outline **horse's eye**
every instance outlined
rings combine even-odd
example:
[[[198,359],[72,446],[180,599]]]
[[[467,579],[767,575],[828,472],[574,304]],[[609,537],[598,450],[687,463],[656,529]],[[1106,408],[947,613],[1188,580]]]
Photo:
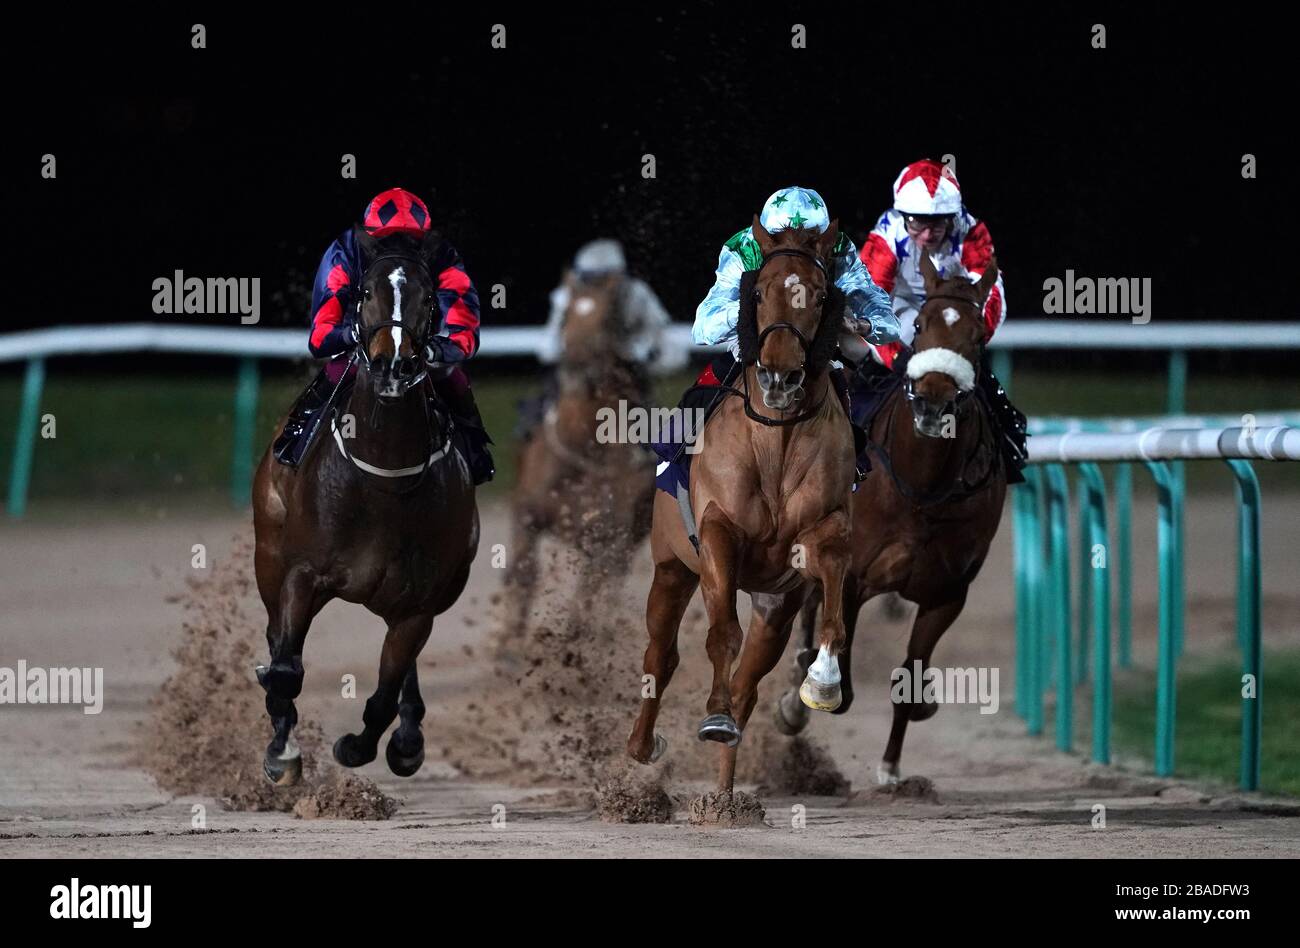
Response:
[[[365,287],[363,291],[363,298],[368,301],[372,298],[373,293],[371,287]]]
[[[752,294],[752,298],[755,303],[761,302],[761,294],[759,290],[755,289]]]

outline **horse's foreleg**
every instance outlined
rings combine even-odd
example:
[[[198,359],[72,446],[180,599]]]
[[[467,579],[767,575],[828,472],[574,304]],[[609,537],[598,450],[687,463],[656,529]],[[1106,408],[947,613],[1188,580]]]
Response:
[[[740,532],[716,506],[710,505],[699,525],[701,584],[710,624],[706,642],[706,651],[713,665],[712,685],[706,708],[707,714],[697,734],[701,740],[713,740],[732,746],[740,741],[741,731],[733,716],[730,682],[732,664],[739,653],[743,636],[736,609],[737,575],[742,541]]]
[[[779,732],[788,736],[793,736],[802,732],[809,720],[808,708],[799,698],[799,689],[816,655],[815,640],[816,622],[823,596],[819,585],[811,584],[807,590],[799,614],[800,629],[796,653],[791,668],[791,686],[777,700],[774,707],[774,723]]]
[[[854,694],[851,667],[852,650],[857,624],[864,602],[856,577],[851,572],[844,580],[844,611],[843,615],[844,635],[844,644],[838,655],[841,677],[841,704],[831,713],[844,715],[852,705]]]
[[[298,717],[294,700],[301,692],[304,674],[301,656],[311,620],[324,604],[317,591],[315,574],[305,570],[291,570],[283,579],[273,606],[268,608],[269,620],[266,632],[271,664],[257,667],[257,679],[266,692],[265,705],[275,731],[264,756],[264,773],[272,783],[285,786],[295,784],[301,776],[301,753],[292,733]]]
[[[655,733],[655,725],[663,694],[668,685],[679,662],[677,642],[680,624],[685,611],[699,583],[699,578],[688,568],[674,557],[669,560],[655,565],[655,575],[647,602],[646,619],[649,641],[644,660],[643,695],[641,709],[627,744],[628,755],[642,763],[652,763],[662,755],[667,746],[664,738]]]
[[[333,750],[336,761],[346,767],[357,767],[368,763],[376,758],[378,741],[398,714],[399,696],[420,652],[431,633],[433,617],[430,612],[409,617],[390,625],[382,649],[377,688],[366,703],[363,715],[364,729],[360,735],[348,734],[336,740]]]
[[[421,725],[426,709],[419,688],[416,663],[413,661],[402,685],[398,709],[399,725],[388,742],[386,754],[387,763],[394,774],[404,777],[413,775],[422,765],[424,758],[424,742]]]
[[[736,721],[743,733],[756,702],[758,684],[779,662],[788,640],[793,622],[803,603],[803,597],[798,592],[778,595],[756,593],[752,595],[753,608],[750,624],[738,665],[731,681]],[[733,789],[738,747],[733,746],[721,747],[718,790],[725,792]]]
[[[800,697],[805,705],[815,710],[834,711],[842,703],[841,672],[838,657],[846,642],[844,619],[844,589],[849,559],[849,521],[847,513],[841,510],[833,513],[799,536],[798,542],[803,546],[806,572],[818,581],[823,591],[822,614],[816,641],[818,651],[800,688]]]
[[[931,655],[940,638],[961,613],[967,597],[964,588],[958,597],[943,602],[920,605],[914,622],[903,667],[908,673],[907,681],[919,691],[921,684],[913,682],[919,666],[921,676],[929,666]],[[896,783],[900,775],[899,762],[908,722],[926,720],[937,712],[938,704],[932,701],[916,703],[905,700],[894,704],[892,728],[877,777],[879,783]]]

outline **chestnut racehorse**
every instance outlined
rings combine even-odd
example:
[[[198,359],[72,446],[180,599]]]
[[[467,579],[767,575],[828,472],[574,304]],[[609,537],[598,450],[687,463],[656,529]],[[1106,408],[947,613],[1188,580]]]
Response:
[[[985,339],[983,305],[998,275],[993,261],[975,285],[963,276],[941,279],[927,253],[920,260],[927,298],[917,317],[914,349],[901,385],[889,396],[871,423],[874,468],[852,497],[852,566],[844,588],[843,611],[848,640],[840,657],[844,699],[834,713],[846,713],[852,701],[851,648],[860,607],[875,596],[894,591],[918,606],[902,668],[912,674],[919,660],[924,671],[941,636],[961,614],[969,587],[981,568],[999,524],[1006,491],[1006,477],[991,414],[975,386]],[[935,702],[913,704],[906,701],[894,704],[892,729],[877,777],[881,783],[897,783],[903,741],[908,722],[926,720],[939,709]],[[801,731],[809,717],[791,689],[776,703],[776,726],[788,735]],[[817,603],[811,596],[804,614],[804,642],[796,660],[795,681],[813,659],[812,636]]]
[[[359,227],[355,232],[369,265],[357,288],[356,380],[346,405],[321,423],[326,427],[296,470],[277,463],[269,449],[263,457],[254,482],[255,568],[258,587],[268,614],[267,636],[271,661],[257,670],[275,733],[264,758],[264,772],[274,784],[293,784],[301,774],[300,753],[291,733],[298,719],[294,701],[303,687],[303,645],[313,618],[333,598],[359,603],[384,620],[388,629],[381,653],[377,688],[364,707],[362,733],[343,736],[334,744],[334,757],[343,766],[358,767],[375,759],[378,742],[397,715],[401,721],[385,749],[389,767],[400,776],[411,776],[423,762],[423,712],[415,661],[431,632],[434,617],[448,609],[463,591],[477,549],[479,526],[473,483],[465,461],[451,445],[449,415],[430,406],[426,375],[448,367],[426,363],[425,345],[438,323],[437,285],[429,267],[439,238],[419,241],[399,236],[376,240]]]
[[[620,358],[623,327],[622,279],[609,277],[579,281],[569,274],[570,299],[561,328],[562,351],[557,369],[555,398],[538,427],[520,449],[517,482],[512,499],[512,556],[505,576],[508,592],[505,640],[525,634],[538,581],[537,545],[548,534],[586,557],[590,565],[582,569],[571,605],[575,613],[585,609],[595,591],[612,578],[594,565],[615,563],[620,570],[649,531],[654,487],[654,459],[644,445],[604,443],[598,437],[602,412],[618,413],[620,405],[635,406],[642,397],[634,368]]]
[[[842,302],[826,264],[839,233],[836,222],[823,234],[797,227],[768,234],[755,215],[752,231],[764,257],[748,300],[744,281],[739,331],[743,373],[706,424],[701,449],[691,465],[689,503],[698,516],[698,553],[676,500],[656,491],[651,546],[655,572],[647,604],[648,645],[643,670],[652,680],[627,745],[629,756],[645,764],[660,758],[667,744],[654,730],[660,703],[678,662],[679,622],[697,586],[701,584],[709,622],[706,649],[713,666],[712,685],[698,737],[722,743],[718,791],[733,790],[737,746],[755,702],[758,683],[778,662],[809,584],[833,591],[818,632],[819,656],[800,690],[806,702],[827,711],[840,701],[837,656],[845,641],[840,594],[849,561],[848,501],[854,473],[854,444],[845,411],[828,378],[828,365],[841,325]],[[753,607],[748,636],[743,636],[735,604],[739,589],[750,593]]]

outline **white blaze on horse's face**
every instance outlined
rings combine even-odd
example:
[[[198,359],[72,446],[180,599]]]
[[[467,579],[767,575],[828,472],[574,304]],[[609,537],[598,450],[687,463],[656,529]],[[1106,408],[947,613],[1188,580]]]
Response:
[[[956,323],[960,318],[960,314],[954,307],[948,307],[943,310],[942,314],[946,325],[950,327]]]
[[[389,274],[389,281],[393,289],[394,300],[391,320],[399,324],[391,328],[394,344],[394,361],[400,356],[400,349],[402,340],[401,333],[401,287],[405,284],[406,279],[403,267],[399,266]]]

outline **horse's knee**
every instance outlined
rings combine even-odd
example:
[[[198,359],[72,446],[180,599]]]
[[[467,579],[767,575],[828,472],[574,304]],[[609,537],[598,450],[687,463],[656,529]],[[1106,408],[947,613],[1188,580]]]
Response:
[[[300,656],[293,656],[287,661],[274,661],[269,665],[258,666],[256,672],[259,683],[266,691],[268,696],[291,701],[301,693],[304,676],[304,670]]]

